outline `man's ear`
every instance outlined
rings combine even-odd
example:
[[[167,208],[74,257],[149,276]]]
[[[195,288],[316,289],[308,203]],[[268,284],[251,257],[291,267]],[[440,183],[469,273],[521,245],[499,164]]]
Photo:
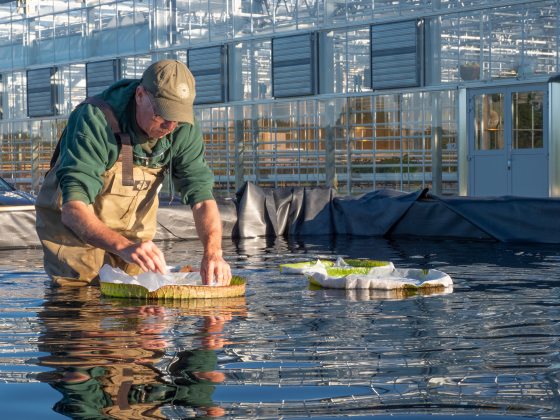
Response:
[[[135,99],[136,105],[140,105],[144,94],[145,93],[143,87],[139,85],[140,86],[137,86],[135,93]]]

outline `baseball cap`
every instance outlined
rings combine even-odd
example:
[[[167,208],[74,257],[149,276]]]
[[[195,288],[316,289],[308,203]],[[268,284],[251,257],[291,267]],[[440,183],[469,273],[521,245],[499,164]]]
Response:
[[[194,123],[193,104],[195,97],[195,81],[193,75],[184,63],[176,60],[161,60],[152,64],[144,71],[141,81],[141,85],[153,96],[156,114],[161,116],[168,121],[186,122],[192,124]]]

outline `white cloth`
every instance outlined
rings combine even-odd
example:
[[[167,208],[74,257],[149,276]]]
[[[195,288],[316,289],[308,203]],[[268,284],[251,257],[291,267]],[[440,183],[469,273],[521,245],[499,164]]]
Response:
[[[308,271],[305,274],[312,283],[328,288],[347,289],[364,289],[387,290],[410,288],[435,287],[440,287],[447,288],[453,285],[452,279],[445,273],[438,270],[432,269],[425,274],[425,270],[415,269],[399,269],[395,268],[392,272],[383,274],[351,274],[341,277],[334,277],[327,274],[326,270]]]
[[[142,273],[136,276],[130,276],[121,269],[105,264],[99,271],[100,282],[108,283],[127,284],[140,285],[152,292],[166,285],[191,285],[202,286],[202,280],[199,272],[189,272],[185,273],[179,272],[172,272],[174,267],[168,267],[168,274],[164,275],[158,273],[150,272]]]
[[[351,273],[344,275],[336,274],[329,274],[329,269],[319,262],[303,270],[303,274],[305,274],[311,283],[327,288],[342,289],[396,290],[409,288],[413,289],[418,288],[451,288],[453,284],[451,277],[444,272],[434,269],[425,270],[419,269],[396,269],[391,261],[387,266],[372,267],[367,274]],[[346,264],[342,258],[339,258],[335,264],[334,268],[342,268],[351,270],[353,268]],[[354,267],[358,271],[363,268]]]

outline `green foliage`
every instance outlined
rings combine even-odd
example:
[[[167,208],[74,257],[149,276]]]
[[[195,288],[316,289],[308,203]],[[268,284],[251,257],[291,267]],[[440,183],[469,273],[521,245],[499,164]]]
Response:
[[[298,269],[302,269],[310,267],[316,264],[316,260],[312,260],[314,261],[305,261],[296,263],[292,263],[280,264],[280,272],[282,273],[284,268]],[[326,267],[330,267],[334,265],[334,262],[329,260],[318,260]]]
[[[231,280],[230,285],[242,285],[246,283],[246,282],[245,278],[238,276],[233,275]]]
[[[327,269],[327,274],[331,277],[343,277],[352,274],[368,274],[371,268],[369,267],[350,267],[346,268],[342,267],[332,267]]]
[[[345,262],[349,265],[353,267],[380,267],[389,265],[389,261],[374,260],[362,259],[345,259]]]

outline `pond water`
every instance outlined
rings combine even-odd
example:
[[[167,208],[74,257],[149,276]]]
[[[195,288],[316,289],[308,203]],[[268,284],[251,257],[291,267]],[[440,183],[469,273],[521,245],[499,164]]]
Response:
[[[0,251],[0,395],[1,419],[92,418],[155,418],[176,419],[202,417],[249,418],[360,418],[422,419],[434,414],[476,419],[560,418],[559,382],[560,378],[560,246],[509,245],[486,242],[415,240],[390,241],[370,238],[314,238],[297,241],[258,238],[226,243],[225,252],[235,272],[249,279],[245,298],[205,301],[153,303],[101,297],[97,288],[52,289],[42,269],[40,249]],[[391,260],[399,268],[438,268],[454,278],[453,293],[402,298],[386,295],[310,289],[304,276],[279,275],[278,264],[332,256]],[[186,264],[201,260],[198,241],[162,243],[169,264]]]

